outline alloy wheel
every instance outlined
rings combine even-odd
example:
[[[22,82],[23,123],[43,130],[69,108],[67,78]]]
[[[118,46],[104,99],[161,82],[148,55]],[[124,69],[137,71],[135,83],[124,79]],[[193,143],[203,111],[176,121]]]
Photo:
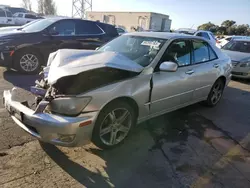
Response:
[[[211,100],[212,104],[214,104],[214,105],[218,103],[222,95],[223,91],[223,86],[221,82],[217,82],[212,91],[212,95]]]
[[[131,114],[127,109],[123,108],[118,108],[120,109],[115,109],[110,112],[104,119],[100,127],[100,138],[103,143],[109,146],[113,146],[119,143],[125,139],[129,132],[132,124],[132,118]]]
[[[22,56],[20,60],[20,67],[21,67],[23,71],[27,72],[31,72],[35,71],[38,67],[39,65],[39,61],[37,57],[33,54],[26,54]]]

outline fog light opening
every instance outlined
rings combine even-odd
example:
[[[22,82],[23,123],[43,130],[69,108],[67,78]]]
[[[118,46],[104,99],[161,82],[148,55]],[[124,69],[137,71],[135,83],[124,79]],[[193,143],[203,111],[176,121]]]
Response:
[[[68,142],[68,143],[73,141],[74,140],[76,135],[75,134],[69,135],[62,134],[58,134],[58,140],[64,142]]]

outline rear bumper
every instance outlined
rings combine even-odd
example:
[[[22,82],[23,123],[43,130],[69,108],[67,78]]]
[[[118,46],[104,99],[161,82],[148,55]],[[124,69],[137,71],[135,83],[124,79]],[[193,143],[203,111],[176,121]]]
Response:
[[[91,140],[94,123],[98,112],[94,112],[83,114],[82,117],[70,117],[52,114],[46,113],[45,114],[44,110],[49,103],[45,101],[40,102],[35,111],[24,105],[24,103],[18,102],[14,100],[15,90],[14,88],[12,91],[4,91],[3,96],[3,102],[5,107],[9,112],[14,122],[24,130],[33,136],[42,141],[57,145],[70,147],[79,146],[89,143]],[[81,123],[85,123],[88,122],[88,124],[82,127],[78,127]]]

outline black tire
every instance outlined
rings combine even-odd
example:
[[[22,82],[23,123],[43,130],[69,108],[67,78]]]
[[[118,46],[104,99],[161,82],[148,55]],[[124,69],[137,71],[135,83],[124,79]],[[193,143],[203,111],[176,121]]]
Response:
[[[219,102],[223,94],[224,89],[225,85],[224,81],[222,79],[218,79],[214,84],[211,89],[210,92],[206,101],[204,101],[204,104],[207,106],[212,107],[216,106]],[[221,93],[218,99],[216,100],[213,99],[214,94],[215,95],[214,91],[216,87],[217,88],[218,87],[220,87]]]
[[[128,104],[122,101],[116,101],[109,104],[102,110],[98,116],[97,120],[95,124],[92,136],[92,142],[97,146],[102,149],[111,149],[123,143],[126,138],[127,138],[134,126],[135,126],[137,117],[136,116],[135,110]],[[101,137],[101,128],[103,123],[105,123],[104,120],[106,121],[106,117],[113,111],[116,109],[125,109],[130,113],[131,121],[131,125],[127,134],[120,142],[113,145],[109,145],[105,143]],[[110,133],[106,133],[106,135],[110,134],[110,138],[112,133],[112,130]]]
[[[14,59],[14,65],[18,72],[25,74],[36,74],[40,72],[42,63],[42,59],[41,55],[37,52],[33,50],[26,49],[24,50],[19,51],[15,54]],[[37,57],[38,63],[38,64],[35,68],[35,69],[31,71],[27,71],[22,68],[21,63],[20,63],[22,58],[26,55],[28,55],[26,54],[33,55],[36,59]]]

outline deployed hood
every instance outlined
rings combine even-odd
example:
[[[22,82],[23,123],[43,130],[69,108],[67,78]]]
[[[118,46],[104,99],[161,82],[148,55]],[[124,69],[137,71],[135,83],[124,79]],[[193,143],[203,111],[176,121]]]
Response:
[[[230,57],[232,61],[242,62],[243,61],[247,61],[249,59],[250,61],[250,53],[239,52],[235,51],[225,50],[221,50],[224,52]]]
[[[91,50],[82,50],[62,49],[55,52],[50,55],[47,66],[44,70],[48,80],[48,84],[56,84],[57,80],[63,77],[68,76],[76,75],[83,72],[91,70],[105,67],[112,68],[129,71],[138,73],[142,71],[143,67],[135,62],[129,59],[121,54],[114,52],[102,52]]]

